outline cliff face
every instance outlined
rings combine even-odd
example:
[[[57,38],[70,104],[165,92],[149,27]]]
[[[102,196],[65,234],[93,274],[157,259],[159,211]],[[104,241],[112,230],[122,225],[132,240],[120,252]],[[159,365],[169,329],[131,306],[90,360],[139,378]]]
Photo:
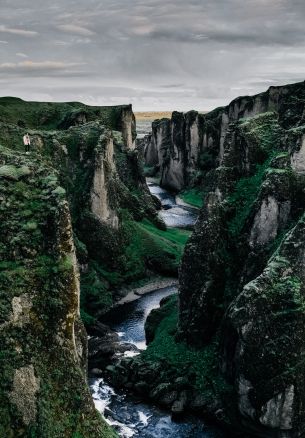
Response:
[[[1,350],[0,371],[2,376],[0,386],[0,436],[44,437],[77,436],[90,437],[94,436],[107,437],[114,436],[94,408],[86,383],[87,340],[85,331],[79,316],[79,302],[80,296],[79,275],[74,246],[70,214],[65,191],[58,183],[58,174],[38,157],[30,158],[23,153],[16,154],[11,150],[1,147],[0,154],[0,225],[1,229],[0,258],[0,280],[1,284],[0,301],[0,336]]]
[[[0,143],[16,150],[22,150],[22,137],[25,131],[30,133],[31,141],[31,153],[37,154],[59,171],[59,178],[62,185],[66,190],[71,211],[77,254],[80,265],[82,314],[88,324],[95,317],[108,310],[116,296],[116,291],[121,284],[146,276],[146,259],[132,258],[126,253],[137,233],[130,233],[130,224],[136,228],[136,222],[146,217],[158,223],[155,205],[146,185],[139,163],[138,152],[135,146],[135,121],[131,106],[111,107],[88,107],[79,103],[56,104],[34,103],[25,102],[18,99],[2,98],[0,102]]]
[[[229,307],[224,320],[223,339],[222,370],[227,379],[233,386],[240,418],[246,429],[260,436],[299,437],[304,435],[304,366],[302,359],[305,347],[304,340],[304,324],[305,320],[304,307],[304,241],[305,235],[304,216],[287,235],[276,254],[271,258],[262,274],[244,287],[242,291]]]
[[[230,389],[230,395],[223,396],[223,408],[232,420],[257,436],[270,437],[301,437],[304,433],[304,397],[301,390],[305,369],[301,359],[304,353],[304,287],[303,270],[304,222],[303,217],[305,206],[304,187],[304,132],[305,84],[301,83],[289,86],[272,88],[258,96],[237,99],[228,106],[205,116],[205,126],[209,128],[202,137],[204,147],[216,149],[215,161],[203,179],[209,191],[194,232],[186,248],[180,272],[179,317],[178,338],[203,350],[216,342],[221,352],[219,357],[220,371]],[[237,401],[232,408],[232,400]]]
[[[170,190],[176,191],[180,191],[190,182],[194,175],[199,160],[200,140],[200,130],[202,122],[202,116],[193,111],[185,114],[174,112],[171,119],[166,119],[156,120],[152,125],[152,135],[145,138],[144,145],[145,164],[149,167],[154,167],[156,171],[160,173],[160,185]]]
[[[91,189],[91,212],[98,217],[101,221],[105,222],[114,228],[118,228],[119,220],[116,211],[111,208],[110,203],[109,195],[107,187],[107,180],[110,180],[115,175],[114,151],[113,138],[109,132],[100,138],[99,150],[96,155],[93,182]],[[102,144],[102,143],[104,143],[104,148]]]
[[[138,153],[135,147],[135,123],[131,106],[113,107],[90,107],[77,103],[57,104],[31,103],[13,98],[0,98],[0,212],[1,216],[0,261],[0,308],[1,312],[0,329],[1,345],[0,436],[59,437],[109,437],[114,435],[95,410],[86,383],[87,355],[87,336],[79,315],[89,325],[112,305],[116,289],[123,283],[146,276],[145,251],[142,258],[132,252],[134,243],[142,240],[137,222],[146,217],[157,223],[156,210],[138,162]],[[25,154],[21,139],[26,131],[31,137],[30,154]]]
[[[224,157],[225,143],[230,130],[228,125],[243,118],[250,118],[262,113],[275,111],[283,116],[282,123],[285,128],[291,127],[303,119],[303,103],[292,97],[296,95],[303,85],[299,83],[282,87],[270,87],[267,92],[256,95],[237,98],[225,107],[218,108],[207,114],[201,114],[195,111],[183,114],[174,112],[171,120],[167,119],[159,120],[152,124],[152,137],[147,139],[145,147],[146,166],[156,166],[156,170],[160,170],[161,185],[175,191],[179,191],[190,185],[195,185],[201,182],[205,183],[205,176],[207,172],[221,164]]]

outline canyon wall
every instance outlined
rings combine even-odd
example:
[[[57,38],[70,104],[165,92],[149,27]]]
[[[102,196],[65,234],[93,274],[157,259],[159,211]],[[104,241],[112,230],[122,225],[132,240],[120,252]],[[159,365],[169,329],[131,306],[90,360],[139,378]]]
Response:
[[[175,297],[164,300],[160,309],[154,310],[146,321],[146,331],[149,345],[139,357],[122,359],[116,366],[109,368],[109,377],[114,384],[126,387],[168,409],[177,416],[189,411],[218,420],[236,437],[299,438],[305,435],[303,382],[305,373],[303,357],[305,352],[304,337],[305,299],[304,266],[305,160],[305,83],[299,83],[281,87],[272,87],[265,93],[252,97],[238,98],[225,108],[220,108],[204,115],[192,112],[185,115],[174,112],[172,120],[166,119],[154,122],[152,135],[146,139],[146,164],[158,171],[162,183],[170,174],[171,190],[178,191],[182,187],[177,184],[192,184],[201,189],[205,199],[193,233],[186,246],[180,269],[178,304]]]
[[[225,380],[227,393],[221,396],[224,409],[234,424],[255,436],[268,437],[301,437],[305,434],[303,383],[305,370],[302,358],[304,354],[304,308],[305,290],[303,262],[305,236],[304,231],[305,190],[304,169],[304,133],[305,83],[300,83],[282,87],[274,87],[258,96],[236,99],[228,107],[219,109],[205,116],[202,147],[216,149],[215,162],[205,177],[208,190],[200,216],[184,254],[180,274],[178,338],[202,350],[216,342],[219,347],[219,374]]]
[[[95,409],[86,383],[87,353],[87,336],[79,314],[80,294],[79,272],[76,258],[70,214],[65,190],[59,184],[58,173],[43,160],[12,151],[1,146],[0,151],[0,226],[1,230],[0,249],[0,335],[1,351],[0,370],[1,374],[0,393],[0,436],[44,437],[75,436],[89,437],[115,437]]]
[[[161,186],[177,192],[191,185],[196,185],[202,181],[207,171],[222,164],[224,156],[224,146],[230,130],[228,125],[243,118],[250,118],[261,113],[272,111],[285,115],[282,122],[285,127],[292,126],[303,118],[303,109],[302,102],[291,100],[291,94],[295,94],[298,88],[302,87],[302,84],[294,84],[281,87],[270,87],[268,91],[254,96],[240,97],[234,100],[227,106],[218,108],[206,114],[199,113],[195,111],[184,113],[173,112],[172,118],[155,121],[152,126],[152,135],[147,138],[144,145],[146,162],[147,167],[154,167],[159,172]],[[289,113],[291,105],[294,109]]]
[[[1,98],[0,103],[0,143],[17,151],[23,149],[22,140],[25,130],[31,135],[31,153],[37,154],[58,170],[60,182],[66,190],[72,217],[77,255],[80,264],[82,313],[87,323],[110,308],[116,298],[116,292],[122,284],[146,276],[146,256],[131,259],[125,253],[140,230],[135,229],[133,235],[130,231],[130,226],[136,228],[136,222],[146,217],[158,225],[159,221],[155,204],[148,190],[139,161],[138,151],[135,147],[135,119],[130,105],[115,107],[91,107],[78,103],[51,104],[26,102],[15,98]]]
[[[125,254],[134,235],[130,230],[137,227],[136,222],[145,217],[158,221],[155,205],[146,185],[138,160],[138,153],[135,149],[135,121],[131,106],[111,107],[90,107],[77,103],[60,104],[27,102],[14,98],[0,98],[0,225],[1,229],[0,248],[0,336],[1,345],[0,436],[49,437],[69,436],[105,438],[115,436],[95,409],[87,385],[87,335],[79,314],[88,326],[94,322],[97,315],[103,313],[112,306],[116,287],[133,279],[133,267],[139,276],[146,274],[145,262],[140,266],[139,257],[133,260]],[[30,153],[26,155],[21,140],[26,131],[31,137]]]

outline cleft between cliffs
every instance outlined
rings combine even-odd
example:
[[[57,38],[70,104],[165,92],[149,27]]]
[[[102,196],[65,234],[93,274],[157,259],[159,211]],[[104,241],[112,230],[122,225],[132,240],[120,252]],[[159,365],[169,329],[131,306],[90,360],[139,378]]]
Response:
[[[140,285],[157,274],[177,276],[184,245],[189,235],[188,231],[167,230],[157,212],[160,205],[149,193],[142,170],[140,155],[135,143],[135,120],[130,106],[112,107],[91,107],[78,103],[49,103],[27,102],[14,98],[0,98],[0,285],[0,332],[1,342],[0,363],[2,379],[0,390],[0,436],[62,437],[84,438],[93,436],[108,437],[115,436],[95,410],[86,384],[87,342],[83,321],[88,328],[121,298],[121,287],[130,284]],[[31,139],[30,155],[23,153],[22,138],[27,131]]]
[[[205,197],[204,204],[192,235],[186,245],[179,274],[179,297],[166,299],[147,319],[146,328],[148,347],[139,357],[124,359],[114,368],[108,370],[113,381],[169,409],[176,415],[191,411],[220,422],[230,431],[241,436],[266,437],[300,437],[304,435],[304,327],[304,275],[305,147],[304,111],[305,107],[305,84],[301,83],[272,88],[258,95],[237,98],[229,105],[206,114],[190,113],[185,114],[173,113],[172,120],[164,119],[155,123],[152,136],[145,139],[146,163],[160,179],[162,187],[170,186],[176,191],[192,189],[201,190]]]

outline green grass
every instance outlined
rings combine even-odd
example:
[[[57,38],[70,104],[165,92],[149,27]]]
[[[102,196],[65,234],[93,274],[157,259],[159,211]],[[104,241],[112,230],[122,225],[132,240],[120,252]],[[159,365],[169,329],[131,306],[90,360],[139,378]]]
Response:
[[[192,231],[175,228],[169,228],[166,230],[161,230],[149,221],[145,219],[138,225],[143,228],[148,232],[154,235],[155,238],[160,238],[160,243],[165,244],[169,243],[165,241],[168,241],[175,244],[179,249],[183,249],[187,241],[191,234]]]
[[[182,342],[176,342],[175,336],[178,320],[178,310],[177,295],[174,295],[164,306],[163,311],[166,315],[157,328],[154,339],[148,346],[146,350],[141,354],[141,360],[151,362],[165,361],[167,364],[166,369],[174,369],[176,376],[188,375],[190,381],[192,381],[195,388],[201,391],[207,391],[218,392],[224,389],[222,380],[218,377],[218,337],[216,336],[212,342],[204,348],[199,350],[191,348]]]
[[[71,121],[78,113],[85,113],[88,121],[96,120],[100,120],[104,123],[111,126],[115,129],[117,126],[118,115],[120,111],[120,107],[99,107],[87,106],[81,103],[77,102],[58,103],[54,102],[29,102],[13,97],[4,97],[0,99],[0,122],[8,123],[17,125],[21,128],[44,129],[51,130],[63,126]]]
[[[196,188],[192,188],[184,191],[179,194],[179,197],[185,202],[195,207],[200,208],[203,206],[203,193],[200,189]]]
[[[96,317],[97,310],[100,314],[109,310],[113,303],[112,298],[112,292],[120,287],[146,279],[154,272],[163,275],[176,276],[185,245],[191,233],[191,231],[172,228],[167,230],[160,230],[152,223],[146,219],[139,222],[134,221],[128,212],[126,210],[121,211],[122,221],[122,242],[120,246],[120,251],[115,258],[115,268],[113,268],[113,263],[107,264],[107,260],[98,262],[91,260],[88,265],[88,272],[81,275],[81,300],[82,316],[85,323],[90,323],[92,317]]]
[[[147,267],[157,272],[170,275],[176,275],[179,266],[185,245],[191,233],[190,231],[177,229],[160,230],[156,226],[146,219],[141,222],[136,222],[125,219],[124,226],[130,240],[125,252],[126,262],[124,280],[130,280],[142,276]]]

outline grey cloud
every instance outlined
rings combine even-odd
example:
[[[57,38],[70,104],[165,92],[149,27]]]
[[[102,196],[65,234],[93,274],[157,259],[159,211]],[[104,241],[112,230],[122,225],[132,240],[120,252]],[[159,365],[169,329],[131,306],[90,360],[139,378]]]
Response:
[[[23,29],[17,28],[13,28],[7,27],[3,25],[0,25],[0,33],[4,33],[16,35],[26,37],[32,37],[38,35],[38,32],[30,30]]]
[[[57,28],[65,32],[77,35],[84,36],[89,36],[94,35],[94,32],[82,26],[71,24],[66,24],[62,25],[58,25]]]
[[[204,110],[226,103],[238,95],[259,92],[273,84],[292,82],[305,77],[305,37],[303,29],[305,18],[305,3],[300,0],[191,0],[134,0],[130,2],[122,0],[55,0],[51,3],[43,3],[39,0],[2,0],[0,33],[8,44],[0,43],[0,94],[10,93],[24,98],[60,100],[82,100],[91,104],[133,103],[136,109],[174,109],[187,110],[192,108]],[[29,57],[20,63],[15,60],[24,53]],[[39,34],[39,38],[20,38],[34,36]],[[19,32],[31,32],[23,35]]]
[[[67,75],[72,76],[79,73],[73,71],[74,68],[83,65],[80,63],[58,62],[50,61],[32,62],[34,61],[25,60],[25,61],[14,63],[0,63],[0,75],[4,73],[6,74],[19,75],[26,75],[30,76],[37,75],[44,75],[51,76],[55,74],[60,75],[64,73]]]

